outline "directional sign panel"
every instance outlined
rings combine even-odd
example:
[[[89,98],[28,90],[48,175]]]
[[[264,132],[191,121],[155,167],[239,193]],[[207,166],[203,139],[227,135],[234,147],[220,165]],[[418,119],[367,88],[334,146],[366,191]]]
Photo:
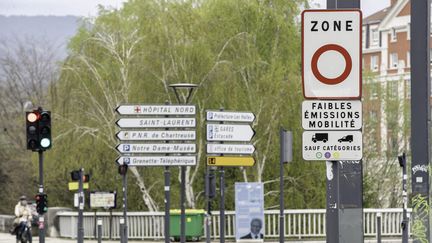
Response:
[[[253,122],[255,118],[255,115],[251,112],[240,112],[220,111],[207,111],[206,116],[207,121],[217,121],[238,122]]]
[[[130,166],[196,166],[196,156],[121,156],[115,161],[120,165],[126,164]]]
[[[302,102],[302,125],[304,130],[358,130],[362,128],[362,104],[360,100],[342,101],[318,101],[308,100]]]
[[[302,148],[303,152],[303,159],[308,160],[362,160],[362,133],[359,131],[303,131],[303,144]]]
[[[247,144],[207,144],[207,153],[226,154],[251,154],[255,151],[255,147],[253,145]]]
[[[116,111],[121,115],[196,115],[196,107],[192,105],[121,105],[116,108]]]
[[[250,125],[238,125],[218,124],[207,124],[207,141],[243,141],[247,142],[251,140],[254,135],[254,131],[252,129]]]
[[[172,143],[158,144],[151,144],[147,143],[145,144],[120,144],[115,148],[121,153],[195,153],[196,151],[196,144],[188,143],[184,143],[176,144]]]
[[[195,118],[121,118],[115,123],[121,128],[181,128],[192,128],[196,126],[196,122]]]
[[[207,157],[207,165],[212,166],[245,166],[245,167],[249,166],[253,166],[255,163],[255,159],[252,157],[245,157],[247,156],[241,157],[237,157],[219,156],[209,156],[211,157]]]
[[[116,134],[116,135],[119,140],[138,141],[147,141],[154,140],[152,141],[175,140],[181,140],[185,141],[190,140],[195,140],[196,138],[196,131],[190,130],[192,131],[137,131],[131,130],[129,131],[121,131]]]
[[[68,185],[68,187],[70,191],[74,191],[79,189],[79,182],[69,182]],[[83,189],[87,189],[89,188],[89,184],[90,183],[86,182],[84,183],[83,184]]]

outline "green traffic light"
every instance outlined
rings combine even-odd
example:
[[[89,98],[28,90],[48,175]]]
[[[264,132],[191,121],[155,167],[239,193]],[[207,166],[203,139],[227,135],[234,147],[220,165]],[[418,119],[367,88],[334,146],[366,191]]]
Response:
[[[44,138],[40,141],[40,145],[44,148],[48,148],[51,144],[51,143],[50,139],[46,138]]]

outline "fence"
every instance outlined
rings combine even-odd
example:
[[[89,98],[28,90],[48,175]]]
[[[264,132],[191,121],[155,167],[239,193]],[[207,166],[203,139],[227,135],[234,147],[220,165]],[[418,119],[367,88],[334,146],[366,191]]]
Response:
[[[284,210],[285,222],[285,238],[325,238],[326,226],[325,213],[326,209],[307,209],[303,210]],[[164,212],[130,212],[128,215],[128,221],[129,239],[154,240],[160,240],[164,238]],[[364,209],[364,233],[365,237],[375,237],[377,232],[376,221],[377,214],[381,212],[382,218],[381,233],[383,237],[393,237],[401,235],[402,209],[391,208],[389,209]],[[113,239],[119,239],[119,224],[122,213],[118,212],[112,213],[112,217],[107,212],[98,212],[97,214],[93,213],[84,213],[84,232],[85,238],[94,238],[96,226],[96,217],[102,219],[103,223],[103,238],[110,238],[110,231]],[[61,237],[76,238],[77,230],[77,212],[60,212],[56,215],[59,217],[59,233]],[[265,232],[266,238],[277,238],[279,235],[279,210],[265,210]],[[226,238],[235,238],[235,211],[225,211],[226,219]],[[214,240],[219,237],[219,211],[213,211],[211,218],[211,236]]]

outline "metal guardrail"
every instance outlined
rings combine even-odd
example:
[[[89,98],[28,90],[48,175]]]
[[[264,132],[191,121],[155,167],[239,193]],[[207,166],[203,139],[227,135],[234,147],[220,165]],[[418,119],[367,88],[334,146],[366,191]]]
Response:
[[[325,238],[326,227],[325,222],[325,209],[305,209],[303,210],[284,210],[285,222],[285,238]],[[130,212],[128,215],[129,239],[154,240],[159,240],[164,238],[164,212]],[[364,233],[365,237],[375,237],[377,233],[376,219],[378,213],[381,213],[382,220],[381,231],[382,237],[393,237],[401,235],[402,209],[396,208],[391,208],[387,209],[364,209]],[[96,232],[96,218],[102,219],[103,225],[103,238],[110,238],[110,228],[111,228],[111,239],[119,239],[119,223],[122,216],[122,212],[116,212],[112,213],[112,223],[110,227],[110,214],[107,212],[90,213],[84,213],[84,232],[85,238],[95,238]],[[77,232],[77,212],[60,212],[56,215],[59,217],[59,230],[60,237],[76,238]],[[265,210],[265,232],[266,238],[277,238],[279,235],[279,210]],[[225,211],[226,219],[226,238],[235,238],[235,211]],[[216,240],[219,236],[219,211],[213,211],[211,218],[211,237]]]

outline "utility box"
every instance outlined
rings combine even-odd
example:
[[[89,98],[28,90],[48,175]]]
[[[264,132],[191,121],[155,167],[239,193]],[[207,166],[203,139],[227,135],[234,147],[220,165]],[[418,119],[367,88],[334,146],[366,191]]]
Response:
[[[185,212],[186,221],[185,219],[185,228],[186,228],[185,232],[186,240],[191,241],[199,241],[204,234],[204,223],[205,211],[201,209],[187,209]],[[175,241],[180,241],[181,229],[180,231],[181,217],[181,210],[176,209],[174,210],[170,210],[170,237],[173,237]]]

